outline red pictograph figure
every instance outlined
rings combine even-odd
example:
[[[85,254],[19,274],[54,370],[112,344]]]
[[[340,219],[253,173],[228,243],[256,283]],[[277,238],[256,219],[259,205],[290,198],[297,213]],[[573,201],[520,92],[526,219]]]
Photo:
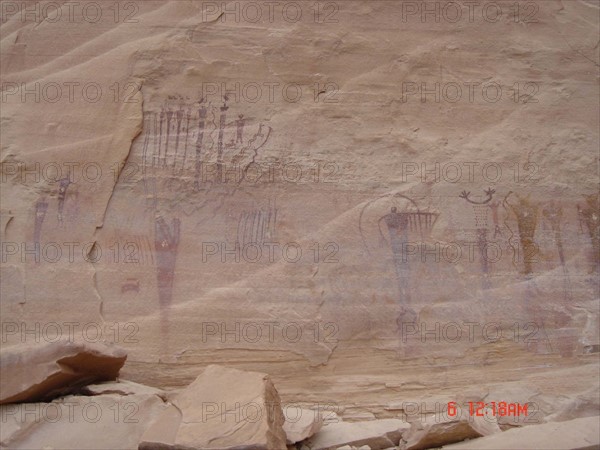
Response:
[[[245,122],[244,115],[242,114],[241,113],[236,121],[236,143],[243,143],[243,134]]]
[[[479,251],[481,267],[483,275],[482,284],[483,289],[490,289],[488,260],[486,252],[487,245],[488,221],[488,210],[495,191],[490,188],[485,191],[486,196],[483,200],[479,201],[472,200],[470,197],[470,192],[463,191],[459,196],[473,205],[475,216],[475,224],[477,232],[477,243]]]
[[[593,252],[592,259],[592,265],[590,273],[600,270],[600,206],[599,202],[600,198],[598,194],[590,195],[585,197],[586,203],[582,209],[578,203],[577,206],[578,214],[580,222],[580,228],[583,229],[582,222],[586,226],[592,245]]]
[[[388,247],[391,251],[398,293],[398,303],[399,311],[396,321],[398,326],[401,330],[404,323],[413,323],[417,318],[417,313],[413,308],[413,299],[420,297],[413,292],[416,288],[411,281],[411,262],[407,256],[407,245],[411,239],[423,241],[433,228],[439,216],[437,212],[421,211],[414,200],[400,193],[394,193],[385,195],[369,202],[363,208],[359,216],[359,230],[363,243],[369,254],[371,254],[369,240],[373,249],[373,239],[367,236],[377,237],[379,248]],[[384,225],[388,232],[384,234]]]
[[[242,212],[239,217],[238,223],[236,244],[240,249],[244,249],[248,245],[253,244],[263,246],[265,242],[270,242],[275,238],[277,215],[278,211],[276,207],[271,207],[267,208],[263,208],[249,212]]]
[[[155,247],[157,266],[157,277],[159,302],[162,313],[161,320],[161,326],[164,332],[167,332],[168,322],[168,310],[171,304],[178,248],[180,240],[180,220],[177,218],[172,219],[170,227],[161,215],[155,218]]]
[[[556,246],[561,266],[562,266],[564,277],[564,299],[567,303],[570,299],[571,288],[570,285],[570,280],[562,238],[561,224],[563,215],[563,208],[558,205],[553,201],[552,201],[542,209],[542,216],[549,222],[553,233],[553,239]]]
[[[210,214],[201,214],[200,221],[209,220],[217,215],[225,200],[241,189],[249,166],[255,161],[261,148],[268,142],[272,129],[262,124],[257,124],[257,131],[245,141],[237,121],[228,121],[227,114],[230,108],[225,97],[223,105],[219,107],[206,102],[204,98],[194,102],[180,95],[170,96],[153,111],[146,111],[142,141],[142,171],[147,210],[151,213],[153,230],[159,304],[161,312],[161,325],[167,349],[168,323],[168,313],[173,301],[173,289],[176,282],[176,266],[178,249],[184,224],[180,218],[193,216],[189,211],[198,212],[210,206]],[[275,219],[269,212],[256,214],[255,224],[246,226],[254,236],[268,236]],[[225,167],[232,173],[232,165],[236,165],[235,180],[222,176]],[[225,146],[223,142],[231,140],[234,144]]]
[[[59,185],[58,194],[58,212],[57,214],[58,222],[62,224],[64,216],[63,216],[65,201],[66,201],[67,191],[69,186],[75,183],[68,176],[58,181]]]
[[[196,164],[195,181],[194,186],[196,190],[200,189],[201,178],[202,156],[203,158],[202,151],[205,128],[205,123],[207,115],[208,108],[205,104],[205,100],[201,99],[199,102],[198,117],[198,133],[196,143]]]
[[[42,227],[45,219],[49,204],[45,199],[41,199],[36,203],[35,210],[34,237],[34,241],[36,248],[40,248],[41,234]],[[39,259],[35,261],[39,263]]]
[[[223,180],[223,144],[224,132],[226,124],[227,111],[229,108],[227,105],[228,96],[225,96],[223,105],[220,109],[219,132],[218,137],[217,160],[217,165],[218,181]]]
[[[500,201],[496,201],[489,203],[489,205],[488,205],[491,210],[492,214],[492,219],[494,226],[494,237],[495,239],[498,235],[503,236],[499,222],[499,207],[502,203]]]
[[[386,240],[381,230],[381,222],[384,221],[388,231],[390,243],[394,257],[394,262],[399,289],[400,297],[404,303],[409,304],[411,300],[409,285],[409,275],[410,273],[408,261],[402,261],[402,255],[408,241],[408,235],[409,219],[407,213],[401,213],[397,212],[397,207],[392,207],[390,213],[380,218],[378,223],[380,236],[384,243]]]
[[[173,167],[173,172],[175,172],[178,160],[179,142],[180,140],[181,126],[184,115],[183,105],[180,105],[179,109],[176,112],[177,129],[176,134],[176,139],[174,156]]]
[[[533,271],[533,262],[537,262],[538,247],[534,239],[536,229],[538,224],[539,206],[531,201],[527,198],[514,194],[518,201],[518,204],[511,204],[508,200],[513,193],[511,190],[505,197],[503,201],[504,207],[515,215],[517,222],[519,240],[523,253],[523,273],[527,276],[531,275]],[[511,229],[511,236],[509,239],[509,244],[515,251],[515,255],[513,261],[518,260],[519,250],[513,243],[513,239],[514,234]]]

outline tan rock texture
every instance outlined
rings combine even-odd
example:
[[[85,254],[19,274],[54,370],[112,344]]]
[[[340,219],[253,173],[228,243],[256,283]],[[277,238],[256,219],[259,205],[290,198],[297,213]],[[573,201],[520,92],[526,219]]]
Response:
[[[489,409],[484,417],[473,417],[467,418],[465,414],[457,413],[458,418],[443,416],[432,416],[421,422],[412,423],[410,429],[402,435],[402,439],[399,446],[400,450],[421,450],[432,448],[440,447],[444,445],[502,432],[497,422],[497,417],[491,415]]]
[[[343,422],[326,425],[312,437],[303,442],[310,450],[329,450],[348,445],[356,447],[367,445],[373,450],[378,450],[385,449],[398,444],[404,432],[409,429],[409,424],[397,419],[384,419],[371,421],[347,423]]]
[[[600,342],[599,112],[598,57],[599,5],[597,0],[476,1],[300,0],[294,2],[167,0],[48,2],[1,1],[0,52],[0,343],[3,349],[71,336],[93,343],[112,342],[128,350],[122,377],[167,391],[185,388],[211,363],[269,375],[284,402],[350,421],[390,419],[414,422],[439,413],[452,401],[529,403],[530,415],[497,417],[501,429],[597,415]]]
[[[461,443],[442,447],[449,450],[503,450],[509,448],[517,448],[527,450],[547,449],[556,450],[590,450],[597,449],[600,445],[600,417],[596,416],[576,419],[568,421],[535,425],[512,429],[501,433]]]
[[[242,449],[273,450],[286,449],[286,436],[283,428],[284,418],[279,397],[275,388],[266,374],[242,371],[213,365],[208,367],[193,383],[179,393],[172,401],[172,407],[166,410],[146,432],[140,441],[140,450],[149,450],[157,448],[170,449]]]
[[[0,441],[3,448],[30,450],[35,449],[88,450],[109,450],[118,449],[137,450],[142,435],[146,429],[166,408],[164,401],[157,395],[139,394],[124,395],[114,394],[103,394],[94,396],[66,396],[49,403],[35,403],[7,404],[0,406],[0,412],[3,421],[0,433]]]

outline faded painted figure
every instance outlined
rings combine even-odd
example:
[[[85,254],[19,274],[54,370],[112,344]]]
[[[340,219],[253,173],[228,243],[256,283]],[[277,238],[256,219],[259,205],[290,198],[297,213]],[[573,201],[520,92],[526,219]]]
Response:
[[[155,218],[155,248],[157,260],[157,277],[160,307],[162,311],[161,327],[165,333],[168,325],[167,313],[171,303],[173,285],[177,255],[177,251],[180,239],[180,220],[177,218],[172,219],[172,227],[169,226],[162,216]]]
[[[593,252],[592,255],[592,266],[589,273],[600,270],[600,215],[599,194],[594,195],[586,196],[586,204],[588,205],[582,208],[577,204],[578,213],[580,220],[580,225],[583,229],[581,223],[585,223],[592,245]]]
[[[388,230],[393,257],[399,289],[401,303],[406,305],[410,303],[410,293],[409,278],[410,272],[408,260],[404,255],[408,241],[409,219],[407,214],[403,213],[398,213],[396,207],[392,207],[390,213],[384,216],[379,219],[379,230],[382,242],[386,242],[384,236],[381,230],[381,221],[385,221]]]
[[[537,261],[538,251],[538,247],[534,239],[536,229],[538,222],[539,205],[531,201],[527,198],[523,198],[516,194],[514,194],[519,203],[517,204],[510,204],[507,199],[514,193],[511,191],[506,196],[503,202],[505,208],[513,212],[517,221],[518,233],[519,239],[523,253],[523,274],[527,276],[531,275],[533,271],[533,263]],[[512,235],[509,239],[509,244],[514,248],[512,241]],[[515,255],[518,261],[518,250]]]

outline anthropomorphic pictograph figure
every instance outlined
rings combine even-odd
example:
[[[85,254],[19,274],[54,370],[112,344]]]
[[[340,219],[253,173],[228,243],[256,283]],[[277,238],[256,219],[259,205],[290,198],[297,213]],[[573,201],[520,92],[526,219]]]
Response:
[[[408,231],[409,221],[407,215],[398,212],[396,207],[392,207],[391,212],[379,219],[379,233],[385,242],[381,228],[381,222],[384,221],[388,231],[391,247],[393,254],[394,262],[398,284],[400,292],[400,298],[402,303],[409,304],[410,300],[409,273],[410,273],[408,259],[403,256],[403,252],[406,251],[406,245],[408,242]]]
[[[180,240],[180,220],[177,218],[172,219],[170,227],[161,215],[155,218],[155,247],[157,266],[157,277],[159,297],[159,302],[162,312],[164,320],[162,322],[164,328],[166,327],[168,310],[171,304],[173,284],[175,276],[175,269],[177,257],[177,253]]]
[[[485,191],[486,196],[482,201],[477,201],[470,198],[470,192],[463,191],[459,196],[459,197],[464,199],[472,205],[475,213],[475,224],[477,235],[477,243],[479,251],[479,257],[483,276],[482,283],[484,289],[490,289],[488,260],[487,253],[487,248],[488,242],[487,238],[488,230],[488,214],[490,207],[490,203],[496,190],[490,188]]]
[[[599,194],[590,195],[585,197],[586,203],[582,209],[578,203],[577,207],[581,226],[581,223],[585,224],[592,244],[592,250],[593,254],[592,259],[593,265],[590,271],[600,270],[600,207],[599,202],[600,198]]]
[[[556,246],[561,266],[563,270],[564,278],[564,297],[565,301],[570,300],[570,295],[571,291],[570,284],[570,279],[566,262],[566,258],[562,238],[561,224],[563,216],[563,208],[553,201],[550,201],[542,210],[542,215],[547,222],[549,223],[553,233],[553,240]]]
[[[68,176],[58,181],[59,185],[58,192],[58,212],[57,214],[58,222],[62,224],[63,223],[64,215],[63,217],[65,203],[66,201],[67,191],[70,185],[74,183]]]
[[[537,261],[538,247],[534,239],[538,221],[539,209],[539,205],[532,202],[527,198],[514,194],[517,199],[518,203],[513,204],[508,201],[513,192],[509,192],[503,201],[503,205],[515,215],[517,221],[518,233],[523,256],[523,274],[530,275],[533,271],[533,263]],[[512,245],[510,238],[508,243]],[[517,255],[520,253],[517,251]]]

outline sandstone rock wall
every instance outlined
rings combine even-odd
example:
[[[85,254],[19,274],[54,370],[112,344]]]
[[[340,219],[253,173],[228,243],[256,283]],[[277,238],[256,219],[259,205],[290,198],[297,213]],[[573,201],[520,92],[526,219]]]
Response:
[[[44,2],[3,2],[1,31],[1,134],[2,346],[75,336],[90,341],[114,341],[128,350],[129,357],[123,371],[129,378],[162,387],[184,386],[211,362],[271,373],[283,400],[334,404],[337,411],[397,418],[393,404],[425,395],[444,396],[444,402],[469,398],[482,399],[501,382],[518,382],[528,390],[513,401],[537,401],[541,417],[561,411],[562,399],[583,396],[590,405],[597,401],[598,324],[599,209],[598,204],[598,1],[553,1],[464,3],[383,1],[299,2],[255,6],[252,2],[149,1],[60,7]],[[508,393],[500,391],[494,401],[510,401]]]

